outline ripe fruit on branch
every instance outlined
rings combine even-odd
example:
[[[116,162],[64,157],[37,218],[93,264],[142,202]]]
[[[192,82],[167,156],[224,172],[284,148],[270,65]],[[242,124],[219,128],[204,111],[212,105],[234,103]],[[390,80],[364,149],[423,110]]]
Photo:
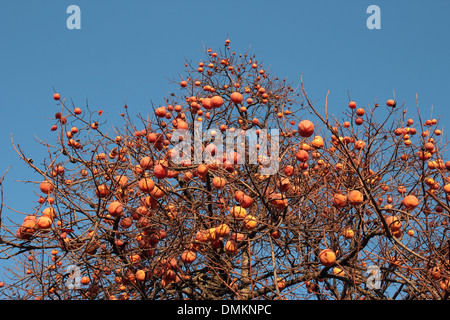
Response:
[[[30,215],[24,218],[24,222],[22,224],[18,229],[16,233],[16,235],[18,238],[26,240],[31,238],[36,231],[37,225],[37,220],[36,216],[32,215]]]
[[[167,112],[165,107],[163,106],[161,107],[159,107],[155,109],[155,115],[158,117],[165,117],[165,116]]]
[[[234,197],[235,201],[240,202],[241,198],[244,196],[244,192],[240,190],[238,190],[234,193]],[[450,184],[449,185],[450,187]]]
[[[250,208],[254,202],[253,198],[245,194],[241,190],[237,190],[234,195],[234,199],[244,208]]]
[[[209,110],[213,108],[212,104],[211,103],[211,98],[205,97],[207,98],[203,98],[202,102],[202,106],[206,109]]]
[[[320,136],[315,136],[312,142],[311,143],[312,146],[316,148],[322,148],[324,146],[324,142],[322,137]]]
[[[281,178],[280,181],[277,181],[276,184],[279,191],[283,193],[289,190],[292,186],[290,181],[289,178],[283,177],[285,178]]]
[[[197,231],[197,232],[195,236],[195,240],[199,242],[204,242],[208,241],[208,235],[206,230],[201,230]]]
[[[450,183],[446,184],[445,184],[443,188],[443,189],[446,194],[450,194]]]
[[[154,209],[158,208],[159,205],[158,201],[151,196],[148,196],[142,199],[142,203],[145,207],[149,208]]]
[[[306,138],[311,136],[314,132],[314,125],[311,121],[307,120],[302,120],[298,125],[298,132],[300,135],[301,136]]]
[[[54,187],[52,183],[46,180],[40,183],[40,190],[45,194],[49,194],[54,191]]]
[[[176,205],[172,204],[170,204],[166,206],[166,212],[169,218],[171,219],[175,219],[178,215],[178,213]]]
[[[199,176],[206,176],[206,175],[208,171],[209,170],[207,166],[203,164],[200,164],[197,168],[197,172]]]
[[[156,164],[153,171],[154,176],[159,179],[163,179],[167,177],[168,172],[168,168],[165,166],[161,164]]]
[[[353,238],[354,236],[354,231],[350,228],[346,228],[345,230],[344,228],[343,234],[344,238],[349,239]]]
[[[117,201],[114,201],[110,203],[108,207],[108,212],[111,216],[116,217],[120,216],[122,213],[124,208],[122,204],[121,203]]]
[[[435,266],[436,267],[432,267],[429,271],[430,275],[436,280],[439,280],[441,278],[442,274],[442,273],[439,267]]]
[[[120,225],[121,227],[125,229],[129,228],[129,226],[130,228],[133,222],[133,219],[130,217],[126,217],[122,219],[121,218]]]
[[[216,226],[216,233],[218,237],[228,237],[230,232],[230,228],[227,224],[223,223],[224,224],[220,224],[217,228]]]
[[[408,210],[412,210],[416,208],[419,204],[418,198],[413,195],[409,195],[405,197],[402,202],[403,206]]]
[[[55,93],[53,96],[53,99],[56,100],[60,100],[60,94],[59,93]]]
[[[196,254],[195,251],[189,250],[185,250],[181,255],[181,259],[185,264],[189,264],[194,262],[196,258]]]
[[[146,272],[144,270],[140,269],[136,271],[135,278],[137,281],[144,282],[146,279]]]
[[[96,193],[98,197],[103,198],[107,197],[109,193],[109,189],[106,185],[102,184],[98,186],[96,190]]]
[[[286,284],[285,280],[284,280],[280,278],[279,279],[278,277],[277,286],[279,290],[280,291],[284,290],[286,288]]]
[[[233,218],[239,221],[244,219],[247,215],[247,213],[246,209],[240,206],[234,206],[230,208],[230,213]]]
[[[347,202],[351,205],[356,206],[361,205],[364,201],[364,197],[362,193],[360,191],[356,190],[353,190],[349,192],[347,196]]]
[[[283,170],[286,175],[288,176],[292,176],[294,173],[294,167],[289,165],[287,165]]]
[[[245,235],[241,233],[234,233],[231,235],[231,239],[234,241],[239,242],[244,241],[245,237]]]
[[[345,275],[345,271],[342,269],[338,267],[334,267],[333,270],[333,274],[339,276],[343,276]]]
[[[331,267],[336,261],[336,254],[330,249],[323,249],[319,254],[319,259],[322,265],[323,265],[326,267]]]
[[[211,228],[206,230],[207,239],[210,243],[213,248],[216,249],[222,248],[223,244],[223,243],[222,239],[220,239],[216,232],[216,228]]]
[[[249,214],[245,217],[243,222],[245,229],[249,230],[253,230],[257,225],[257,220],[255,216]]]
[[[362,125],[364,121],[361,117],[357,117],[355,120],[355,124],[358,125]]]
[[[362,116],[365,114],[365,110],[362,108],[358,108],[356,111],[356,115],[361,117]]]
[[[155,185],[154,187],[149,193],[153,198],[157,199],[161,199],[164,195],[164,190],[159,187]]]
[[[214,177],[212,182],[214,187],[218,189],[222,189],[225,185],[226,183],[226,179],[221,177]]]
[[[147,170],[145,169],[150,169],[153,165],[153,161],[150,157],[146,156],[141,159],[139,165],[140,165],[142,169]]]
[[[271,237],[274,239],[279,239],[281,236],[281,234],[279,230],[273,230],[271,233]]]
[[[117,177],[116,175],[114,179],[120,187],[121,188],[125,188],[127,185],[129,180],[128,177],[127,177],[123,175],[118,175]]]
[[[387,99],[386,105],[390,107],[395,107],[396,105],[396,104],[395,100],[391,99],[389,99],[388,101]]]
[[[303,150],[298,150],[297,154],[296,152],[296,157],[298,161],[303,162],[304,162],[308,161],[309,155],[307,151]]]
[[[49,229],[52,225],[52,219],[51,219],[47,216],[42,216],[37,219],[37,225],[39,229]]]
[[[155,185],[154,181],[151,178],[147,177],[143,177],[139,182],[139,189],[143,192],[150,192],[154,189]]]
[[[395,232],[400,230],[402,225],[400,220],[398,217],[394,216],[387,216],[389,217],[385,217],[386,224],[387,224],[392,232]]]
[[[230,254],[234,254],[237,253],[238,247],[238,243],[233,240],[228,240],[225,244],[225,248],[224,248],[226,252]]]
[[[138,254],[131,254],[129,257],[130,263],[134,265],[138,264],[142,259],[142,257]]]
[[[357,140],[356,142],[355,140],[354,146],[356,150],[361,150],[365,148],[366,144],[363,140]]]
[[[288,205],[288,200],[283,194],[279,193],[272,193],[269,197],[270,203],[276,208],[281,210],[287,207]]]
[[[340,208],[344,208],[347,204],[347,196],[343,194],[340,193],[336,193],[333,197],[333,198],[332,202],[335,207]]]
[[[356,102],[354,101],[350,101],[348,106],[349,106],[350,109],[356,109]]]
[[[218,108],[222,106],[224,102],[222,97],[221,97],[217,95],[211,98],[211,104],[212,108]]]
[[[46,216],[53,220],[55,219],[56,215],[56,211],[55,209],[51,207],[48,207],[44,209],[42,213],[42,216]]]
[[[243,99],[243,97],[241,93],[237,92],[233,92],[230,96],[230,99],[233,103],[238,104],[242,103]]]
[[[90,281],[89,277],[85,276],[83,276],[82,278],[81,276],[80,282],[81,284],[86,285],[90,283]]]

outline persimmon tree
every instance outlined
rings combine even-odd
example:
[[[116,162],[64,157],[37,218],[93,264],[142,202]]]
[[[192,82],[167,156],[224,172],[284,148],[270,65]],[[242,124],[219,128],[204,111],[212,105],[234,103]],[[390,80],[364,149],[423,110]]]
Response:
[[[29,161],[26,152],[13,143],[19,157],[42,178],[35,183],[37,204],[25,213],[14,212],[5,216],[6,199],[2,199],[1,236],[0,240],[1,258],[16,262],[4,273],[8,278],[1,290],[2,297],[16,299],[377,299],[449,299],[449,237],[450,163],[444,160],[445,144],[437,119],[422,119],[418,106],[413,113],[393,99],[361,107],[349,100],[347,112],[337,115],[330,114],[327,97],[322,104],[312,102],[301,79],[298,88],[270,73],[254,55],[233,53],[227,40],[222,50],[207,49],[201,62],[186,62],[183,76],[173,81],[175,89],[147,114],[130,115],[128,106],[124,105],[123,124],[110,128],[102,118],[102,111],[74,105],[60,93],[53,95],[58,109],[51,127],[56,139],[41,142],[48,155],[41,164]]]

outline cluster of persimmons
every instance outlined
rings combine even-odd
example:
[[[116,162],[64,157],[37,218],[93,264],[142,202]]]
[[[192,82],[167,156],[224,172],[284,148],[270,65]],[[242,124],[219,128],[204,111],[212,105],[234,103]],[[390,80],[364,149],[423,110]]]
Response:
[[[57,92],[53,97],[59,109],[50,125],[56,141],[43,143],[49,153],[43,164],[28,161],[25,152],[15,146],[18,154],[41,178],[36,182],[36,206],[22,216],[12,212],[9,225],[3,216],[1,245],[3,255],[18,262],[3,285],[2,294],[10,298],[43,299],[415,299],[447,299],[449,294],[449,238],[450,162],[443,161],[445,145],[436,119],[421,120],[420,114],[410,117],[405,107],[392,98],[363,107],[352,101],[345,103],[346,112],[337,117],[329,114],[327,103],[311,103],[302,82],[300,90],[270,74],[254,56],[232,52],[228,38],[222,50],[207,49],[203,60],[197,63],[186,62],[184,77],[174,82],[175,90],[147,115],[138,115],[133,122],[126,104],[122,116],[125,124],[111,129],[102,121],[103,111],[76,106]],[[259,156],[257,164],[237,160],[247,157],[251,148],[261,149],[262,143],[243,145],[244,155],[236,151],[198,164],[191,157],[180,163],[173,161],[175,130],[182,129],[193,133],[196,123],[209,130],[211,139],[202,141],[200,148],[214,156],[220,146],[214,144],[214,137],[255,129],[258,136],[262,129],[279,129],[280,136],[275,147],[278,170],[274,175],[261,174],[265,156]],[[377,274],[367,273],[368,266],[377,266]],[[367,282],[379,279],[381,284],[375,288]]]

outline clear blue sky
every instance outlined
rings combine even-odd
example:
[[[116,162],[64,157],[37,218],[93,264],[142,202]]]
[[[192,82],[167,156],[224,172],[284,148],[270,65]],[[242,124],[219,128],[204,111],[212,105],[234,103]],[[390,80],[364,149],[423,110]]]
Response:
[[[402,102],[415,111],[415,96],[417,92],[422,113],[427,118],[433,105],[433,117],[440,115],[444,130],[449,119],[450,65],[450,1],[378,1],[374,0],[334,1],[148,1],[60,0],[44,1],[0,0],[0,142],[1,146],[0,175],[12,164],[5,183],[5,199],[8,204],[22,211],[32,210],[36,187],[15,181],[37,178],[30,169],[20,162],[11,145],[10,136],[38,163],[45,157],[45,150],[36,146],[34,138],[53,139],[48,127],[53,123],[46,117],[52,117],[58,108],[52,99],[53,87],[65,97],[83,107],[88,99],[90,107],[103,109],[111,124],[118,124],[125,98],[132,113],[150,112],[150,98],[157,104],[171,91],[168,79],[176,78],[183,71],[184,58],[199,61],[202,47],[221,48],[227,36],[231,39],[232,49],[240,53],[249,49],[277,75],[299,84],[299,77],[301,72],[310,97],[322,101],[330,89],[329,108],[335,114],[347,107],[347,92],[361,105],[368,105],[376,99],[382,102],[391,97],[394,90],[398,101]],[[381,30],[370,30],[366,27],[367,7],[373,3],[381,8]],[[81,8],[81,30],[70,30],[66,28],[67,8],[72,3]],[[8,209],[3,215],[14,215]]]

